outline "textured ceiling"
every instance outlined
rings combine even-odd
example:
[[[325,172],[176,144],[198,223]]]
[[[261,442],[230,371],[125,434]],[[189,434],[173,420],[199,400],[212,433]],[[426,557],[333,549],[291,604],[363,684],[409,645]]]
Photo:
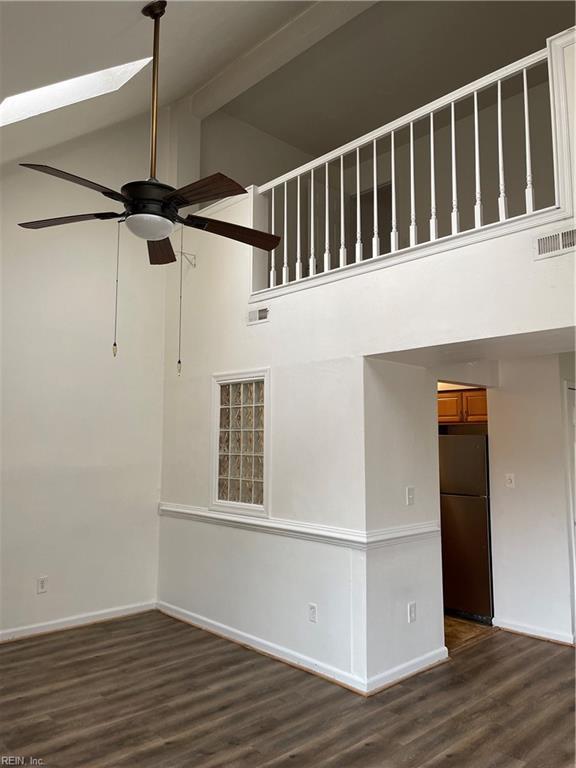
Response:
[[[248,90],[227,105],[225,111],[313,155],[319,155],[478,78],[545,46],[546,38],[574,24],[574,4],[567,2],[473,2],[384,2],[378,3]]]
[[[151,55],[152,23],[139,12],[145,2],[0,2],[0,98]],[[161,102],[165,104],[199,88],[243,54],[307,8],[311,3],[265,1],[259,2],[171,2],[162,21],[160,78]],[[150,68],[146,68],[118,92],[78,104],[0,129],[0,148],[3,161],[132,117],[149,110]]]

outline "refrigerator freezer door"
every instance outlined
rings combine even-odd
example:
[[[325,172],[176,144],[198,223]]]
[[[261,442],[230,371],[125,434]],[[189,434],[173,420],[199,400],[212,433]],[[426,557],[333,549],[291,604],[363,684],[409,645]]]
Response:
[[[488,495],[487,484],[487,439],[485,435],[440,435],[439,442],[440,488],[441,493],[477,496],[484,496]]]
[[[480,617],[493,618],[489,533],[488,503],[485,498],[441,494],[441,518],[444,604],[446,609]]]

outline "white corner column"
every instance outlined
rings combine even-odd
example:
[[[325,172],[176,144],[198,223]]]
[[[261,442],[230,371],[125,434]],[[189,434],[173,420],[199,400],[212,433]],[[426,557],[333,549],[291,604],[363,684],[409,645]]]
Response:
[[[425,369],[367,357],[364,368],[366,507],[367,536],[373,542],[367,549],[366,607],[367,647],[367,688],[372,691],[445,660],[447,653],[444,643],[443,620],[436,400],[436,383],[432,374]]]

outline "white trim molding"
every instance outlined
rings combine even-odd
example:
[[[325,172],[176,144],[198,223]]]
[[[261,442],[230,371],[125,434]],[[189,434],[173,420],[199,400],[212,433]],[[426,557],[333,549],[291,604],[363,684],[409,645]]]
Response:
[[[0,630],[0,643],[8,642],[35,635],[44,634],[123,617],[134,615],[156,609],[156,601],[142,603],[132,604],[104,610],[90,612],[35,624]]]
[[[549,64],[550,102],[552,124],[555,179],[556,203],[564,210],[572,214],[573,208],[572,174],[574,169],[572,164],[570,135],[569,130],[569,112],[567,86],[567,76],[564,49],[576,43],[576,27],[572,27],[552,37],[547,40],[547,56]]]
[[[160,611],[172,617],[258,651],[281,661],[318,675],[330,681],[335,682],[363,695],[370,695],[386,687],[447,660],[449,655],[445,646],[371,677],[367,680],[348,671],[337,668],[288,648],[229,626],[163,601],[159,601],[157,606]]]
[[[211,416],[210,480],[210,511],[218,514],[254,517],[268,517],[270,513],[270,460],[271,456],[270,445],[271,440],[270,417],[270,408],[271,398],[270,393],[271,379],[269,366],[255,369],[212,374]],[[218,473],[220,418],[220,385],[254,380],[261,378],[264,382],[264,444],[263,463],[264,467],[263,482],[263,504],[259,505],[228,501],[219,501],[218,496]]]
[[[366,687],[366,692],[372,694],[376,693],[384,688],[397,683],[411,676],[424,671],[441,663],[449,660],[448,649],[444,646],[435,650],[414,658],[409,661],[380,673],[369,678]]]
[[[576,468],[573,461],[574,439],[576,435],[576,406],[571,412],[569,396],[569,391],[576,391],[576,382],[572,379],[564,379],[562,383],[562,416],[564,424],[564,454],[565,476],[567,499],[567,526],[569,553],[570,581],[571,593],[571,626],[573,636],[576,642],[576,522],[574,481]]]
[[[335,681],[360,693],[366,693],[367,689],[365,681],[349,672],[336,668],[286,647],[277,644],[235,628],[160,600],[157,605],[158,609],[167,615],[251,648],[282,661],[319,675],[331,681]]]
[[[507,630],[532,637],[538,639],[547,640],[572,645],[574,644],[575,640],[574,636],[570,632],[557,631],[542,627],[520,623],[495,616],[493,620],[493,625],[502,629]]]
[[[224,513],[201,507],[163,502],[159,504],[159,514],[164,517],[186,519],[207,524],[224,526],[299,539],[359,550],[366,550],[394,544],[399,544],[440,535],[440,527],[438,522],[432,521],[402,526],[396,526],[379,530],[365,531],[290,520]]]

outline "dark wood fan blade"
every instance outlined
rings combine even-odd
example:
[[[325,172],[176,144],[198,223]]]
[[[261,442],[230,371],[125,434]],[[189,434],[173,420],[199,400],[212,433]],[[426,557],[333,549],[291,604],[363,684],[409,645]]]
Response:
[[[275,249],[281,240],[280,236],[230,223],[194,215],[190,215],[185,219],[178,219],[187,226],[188,226],[216,234],[268,251]]]
[[[164,200],[174,203],[179,208],[198,203],[224,198],[235,195],[242,194],[246,192],[245,188],[238,183],[226,176],[220,173],[216,173],[208,177],[199,180],[168,194]]]
[[[94,213],[75,215],[70,216],[25,222],[18,225],[22,227],[30,229],[38,229],[66,224],[91,220],[100,220],[117,219],[122,217],[125,213],[105,212]]]
[[[111,199],[124,203],[125,199],[121,193],[101,185],[97,183],[55,168],[46,165],[25,163],[20,163],[21,166],[35,170],[92,189]]]
[[[162,239],[164,240],[151,241],[147,241],[150,263],[152,265],[160,265],[167,264],[177,261],[169,238]]]

